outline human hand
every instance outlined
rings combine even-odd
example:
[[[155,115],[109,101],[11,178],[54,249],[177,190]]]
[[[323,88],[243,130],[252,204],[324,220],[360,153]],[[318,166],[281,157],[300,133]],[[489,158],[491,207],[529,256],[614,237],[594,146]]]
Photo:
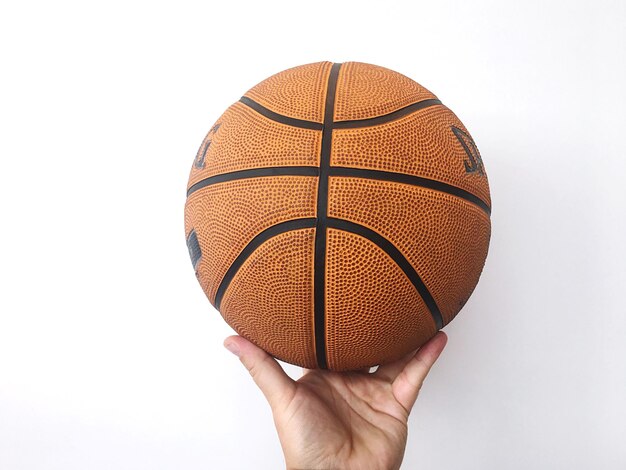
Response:
[[[271,408],[288,469],[399,469],[403,458],[407,437],[407,421],[424,379],[444,348],[447,341],[445,333],[439,332],[418,350],[395,362],[381,366],[373,374],[367,371],[339,372],[305,369],[302,377],[295,382],[286,374],[276,360],[264,351],[240,336],[227,337],[224,346],[238,356],[266,398]]]

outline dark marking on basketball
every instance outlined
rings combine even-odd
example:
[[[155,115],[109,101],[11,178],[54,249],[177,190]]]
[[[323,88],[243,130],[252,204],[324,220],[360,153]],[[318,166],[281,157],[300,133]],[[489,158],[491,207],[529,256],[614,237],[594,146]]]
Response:
[[[357,234],[369,240],[374,243],[387,253],[404,272],[415,287],[429,310],[438,330],[443,327],[443,317],[434,299],[418,274],[413,267],[401,252],[388,240],[376,232],[364,226],[342,219],[330,217],[327,220],[327,226],[338,229]]]
[[[219,311],[223,296],[235,275],[245,261],[259,246],[269,239],[284,232],[306,228],[314,228],[316,223],[316,218],[301,218],[299,219],[294,219],[273,225],[256,235],[243,249],[231,265],[222,279],[216,293],[214,304],[215,308]]]
[[[296,176],[319,176],[319,168],[307,166],[286,166],[284,167],[271,167],[242,170],[211,176],[199,181],[190,187],[187,192],[187,197],[196,191],[210,185],[223,182],[241,179],[258,177],[287,175]]]
[[[318,184],[317,209],[317,219],[315,235],[314,282],[314,305],[315,347],[318,368],[327,369],[325,318],[325,275],[326,253],[327,214],[328,202],[328,182],[330,166],[330,157],[332,146],[332,137],[335,99],[338,75],[342,63],[336,63],[332,65],[328,80],[322,137],[320,160],[320,168]]]
[[[334,123],[334,128],[339,129],[368,127],[382,124],[393,121],[419,110],[433,106],[442,104],[440,100],[436,99],[428,99],[417,102],[395,111],[387,114],[367,119],[344,121],[338,121]]]
[[[467,173],[474,173],[478,172],[481,176],[485,175],[484,167],[480,153],[473,139],[464,131],[452,125],[451,129],[465,151],[468,157],[468,160],[464,160],[464,166]]]
[[[202,255],[201,250],[197,236],[196,232],[192,229],[187,237],[186,241],[189,253],[194,270],[197,271],[197,266],[200,259]]]
[[[332,166],[330,169],[330,176],[355,177],[367,179],[372,179],[397,182],[417,186],[442,192],[461,198],[475,205],[489,215],[491,211],[490,206],[483,200],[469,192],[455,186],[435,180],[402,173],[356,168]]]
[[[203,169],[205,165],[205,159],[207,151],[211,144],[211,140],[206,139],[208,140],[203,141],[203,142],[197,153],[196,158],[194,161],[194,166],[199,169]]]
[[[245,96],[240,98],[240,102],[255,110],[260,114],[274,121],[284,124],[296,127],[315,130],[322,130],[323,124],[315,122],[293,118],[274,112],[251,99]]]

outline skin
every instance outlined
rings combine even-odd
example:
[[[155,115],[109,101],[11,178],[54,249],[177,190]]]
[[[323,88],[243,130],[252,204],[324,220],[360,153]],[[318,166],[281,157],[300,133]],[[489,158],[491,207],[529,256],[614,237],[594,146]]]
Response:
[[[381,366],[373,374],[367,371],[337,372],[305,369],[302,377],[296,382],[286,374],[276,360],[241,336],[229,336],[224,343],[225,347],[239,357],[266,398],[271,408],[288,469],[400,469],[407,440],[409,414],[416,400],[423,381],[446,345],[447,336],[440,332],[417,351],[395,362]]]

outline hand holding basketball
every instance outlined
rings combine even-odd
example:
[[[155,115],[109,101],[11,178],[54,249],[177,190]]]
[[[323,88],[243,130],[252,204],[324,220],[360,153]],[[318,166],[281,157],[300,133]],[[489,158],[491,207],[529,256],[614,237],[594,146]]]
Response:
[[[278,434],[285,457],[287,468],[339,468],[398,469],[402,461],[407,437],[407,420],[425,377],[445,346],[448,337],[440,332],[418,350],[395,362],[381,366],[375,373],[359,372],[333,372],[322,370],[307,370],[298,381],[292,380],[282,369],[276,360],[261,349],[240,336],[231,336],[223,342],[229,350],[238,356],[270,404]]]

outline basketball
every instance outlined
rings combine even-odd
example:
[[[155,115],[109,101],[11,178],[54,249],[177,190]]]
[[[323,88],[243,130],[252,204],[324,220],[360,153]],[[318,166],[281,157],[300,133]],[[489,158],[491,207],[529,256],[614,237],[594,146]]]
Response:
[[[279,359],[303,367],[345,371],[392,362],[421,346],[454,318],[472,294],[482,271],[489,247],[491,200],[486,172],[476,144],[460,120],[434,94],[406,76],[383,67],[357,62],[321,62],[295,67],[273,75],[250,89],[215,122],[203,141],[192,164],[185,207],[185,236],[195,275],[210,302],[235,331]]]

